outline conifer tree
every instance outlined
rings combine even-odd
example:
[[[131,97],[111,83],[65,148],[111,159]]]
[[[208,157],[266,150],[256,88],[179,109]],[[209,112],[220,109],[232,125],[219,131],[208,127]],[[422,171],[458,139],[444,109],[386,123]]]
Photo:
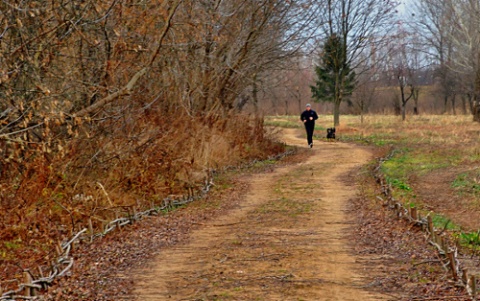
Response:
[[[324,45],[323,50],[320,56],[320,64],[315,67],[315,71],[317,78],[314,86],[311,86],[312,96],[315,102],[334,102],[334,107],[335,125],[338,125],[340,104],[344,100],[349,101],[348,95],[349,97],[351,95],[355,86],[356,75],[347,61],[346,50],[346,44],[335,34],[329,36]]]

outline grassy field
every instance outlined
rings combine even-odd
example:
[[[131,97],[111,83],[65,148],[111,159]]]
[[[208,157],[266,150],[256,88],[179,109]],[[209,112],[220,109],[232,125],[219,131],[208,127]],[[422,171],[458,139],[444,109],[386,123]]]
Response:
[[[474,248],[480,245],[480,238],[476,239],[480,225],[480,124],[472,122],[472,116],[443,116],[424,115],[422,116],[410,116],[404,123],[398,116],[365,116],[362,123],[360,116],[341,116],[341,125],[336,132],[338,141],[357,143],[374,147],[377,156],[389,156],[388,160],[382,165],[381,169],[394,189],[395,197],[407,204],[415,204],[426,214],[431,214],[437,227],[452,229],[460,241]],[[297,116],[271,116],[266,118],[266,125],[293,128],[304,128]],[[326,129],[333,124],[333,116],[320,116],[316,126],[316,138],[320,140],[325,139]]]

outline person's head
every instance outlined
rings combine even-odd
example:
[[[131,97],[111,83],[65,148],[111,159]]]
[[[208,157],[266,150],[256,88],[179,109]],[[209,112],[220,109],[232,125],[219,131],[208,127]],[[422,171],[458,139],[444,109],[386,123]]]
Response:
[[[310,104],[306,104],[306,109],[307,111],[311,109],[311,105]]]

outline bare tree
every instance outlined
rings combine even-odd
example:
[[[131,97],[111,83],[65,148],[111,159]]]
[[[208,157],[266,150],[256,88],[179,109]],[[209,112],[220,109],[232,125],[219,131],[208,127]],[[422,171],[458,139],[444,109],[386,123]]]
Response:
[[[88,218],[95,228],[127,208],[149,206],[169,194],[180,193],[194,185],[193,169],[204,171],[210,167],[245,159],[273,149],[264,136],[262,119],[239,116],[238,111],[247,102],[257,103],[271,74],[275,77],[303,51],[302,47],[315,32],[316,20],[323,2],[311,0],[288,1],[280,0],[148,0],[68,0],[56,1],[34,0],[0,0],[0,162],[0,178],[3,192],[0,196],[0,240],[5,241],[5,234],[30,243],[33,234],[28,229],[37,228],[54,242],[73,231]],[[80,200],[73,197],[88,190],[94,196]],[[299,96],[295,89],[286,91],[298,103]],[[3,230],[10,225],[23,225],[15,229]]]
[[[399,53],[396,59],[395,65],[393,71],[397,80],[397,84],[400,90],[401,112],[402,120],[406,120],[406,106],[409,100],[413,97],[414,93],[414,87],[411,81],[410,81],[412,73],[411,67],[408,64],[408,59],[404,50]]]
[[[475,121],[480,122],[480,21],[478,17],[480,13],[480,5],[479,1],[447,1],[451,12],[450,18],[453,30],[451,37],[454,46],[453,61],[453,68],[458,72],[465,75],[467,82],[466,89],[471,91],[472,111]]]
[[[419,75],[422,68],[424,55],[415,46],[416,35],[404,29],[401,23],[398,27],[396,35],[391,37],[390,53],[387,74],[390,73],[395,78],[400,94],[400,105],[402,120],[406,120],[406,105],[410,99],[414,99],[415,103],[414,113],[418,114],[418,101],[420,89],[420,84]]]
[[[455,103],[457,94],[462,93],[462,101],[467,97],[470,103],[471,110],[475,120],[480,121],[478,109],[480,90],[480,54],[480,22],[478,18],[480,11],[480,5],[478,1],[463,0],[459,1],[449,0],[444,1],[422,0],[415,6],[416,28],[422,34],[424,42],[430,46],[430,54],[437,61],[436,75],[440,80],[440,85],[444,101],[444,111],[446,111],[449,98],[451,102],[453,111],[455,115]]]
[[[342,96],[347,74],[344,74],[343,70],[353,69],[356,70],[362,65],[362,61],[365,56],[365,51],[372,45],[379,46],[385,42],[385,37],[388,35],[389,29],[395,23],[397,2],[393,0],[344,0],[336,1],[328,0],[326,10],[321,19],[321,22],[325,39],[334,35],[340,38],[344,47],[341,54],[345,57],[341,61],[344,67],[349,66],[350,68],[343,68],[340,65],[335,75],[335,81],[336,85],[335,89],[334,112],[334,125],[339,125],[340,105],[343,100]]]
[[[269,114],[296,114],[304,109],[305,104],[310,101],[311,94],[309,84],[312,80],[312,69],[307,56],[297,56],[289,59],[285,62],[282,70],[276,70],[263,78],[262,83],[262,95],[261,100],[264,105],[262,109]]]
[[[243,0],[239,1],[191,1],[182,6],[179,22],[184,23],[184,30],[177,39],[184,41],[184,46],[174,49],[178,54],[169,53],[166,58],[172,66],[168,81],[180,84],[183,88],[182,106],[188,109],[191,115],[209,111],[216,112],[227,112],[233,108],[243,107],[247,101],[252,101],[254,105],[258,102],[258,93],[262,88],[259,84],[265,83],[264,77],[272,71],[280,70],[290,58],[298,53],[302,46],[314,32],[314,21],[319,7],[315,1],[306,0],[289,2],[265,0],[261,1]],[[196,76],[186,76],[177,70],[186,70]],[[247,99],[244,95],[251,95]]]
[[[375,69],[370,69],[372,70],[362,73],[358,78],[358,83],[352,97],[352,103],[361,117],[362,124],[364,120],[364,114],[368,112],[369,108],[377,94],[376,91],[379,86],[379,82],[375,78]]]
[[[435,76],[440,80],[440,92],[444,101],[444,113],[447,112],[447,107],[449,99],[452,103],[452,109],[455,110],[455,91],[456,91],[454,78],[457,77],[453,69],[452,71],[453,42],[451,38],[453,33],[453,28],[451,25],[451,7],[447,1],[422,0],[415,3],[412,11],[411,9],[412,18],[414,19],[413,28],[420,38],[415,47],[421,49],[435,61],[436,65]]]

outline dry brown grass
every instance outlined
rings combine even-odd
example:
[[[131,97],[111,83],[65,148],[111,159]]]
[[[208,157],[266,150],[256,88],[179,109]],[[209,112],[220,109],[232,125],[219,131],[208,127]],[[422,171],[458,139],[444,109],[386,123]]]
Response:
[[[480,228],[480,191],[479,187],[480,171],[480,124],[472,121],[472,116],[468,115],[453,116],[449,115],[430,115],[408,116],[406,121],[402,122],[399,116],[366,115],[362,124],[360,116],[346,116],[340,117],[341,126],[337,127],[337,136],[341,141],[368,144],[376,147],[378,156],[382,156],[393,152],[394,156],[384,167],[384,171],[396,188],[396,196],[406,202],[414,203],[428,212],[441,215],[444,221],[451,219],[453,223],[466,230],[475,231]],[[326,133],[323,129],[331,127],[333,123],[333,117],[323,115],[318,119],[316,135],[324,138]],[[274,121],[279,124],[287,124],[291,126],[299,121],[297,116],[287,117],[276,116]]]
[[[101,122],[85,122],[73,129],[79,134],[68,136],[53,126],[48,130],[58,136],[50,148],[45,149],[34,147],[21,149],[18,145],[3,144],[13,149],[11,159],[2,160],[0,209],[0,280],[19,276],[21,271],[39,264],[46,264],[52,258],[55,245],[80,229],[92,224],[94,232],[100,232],[108,221],[153,206],[161,206],[164,198],[169,195],[180,195],[198,187],[203,183],[211,170],[241,163],[254,158],[263,158],[273,153],[282,151],[284,146],[273,143],[264,135],[263,120],[239,115],[211,118],[182,116],[182,120],[156,112],[156,114],[138,114],[135,119],[109,120]]]
[[[480,170],[480,124],[473,122],[471,116],[423,115],[409,117],[408,122],[403,122],[396,116],[366,116],[362,125],[359,118],[350,116],[344,117],[344,124],[337,131],[340,138],[347,141],[356,141],[372,144],[384,149],[384,152],[394,152],[394,156],[385,166],[384,171],[392,180],[397,187],[397,196],[407,202],[414,203],[422,207],[426,211],[443,216],[443,220],[449,220],[466,231],[475,231],[480,228],[480,191],[478,181]]]

